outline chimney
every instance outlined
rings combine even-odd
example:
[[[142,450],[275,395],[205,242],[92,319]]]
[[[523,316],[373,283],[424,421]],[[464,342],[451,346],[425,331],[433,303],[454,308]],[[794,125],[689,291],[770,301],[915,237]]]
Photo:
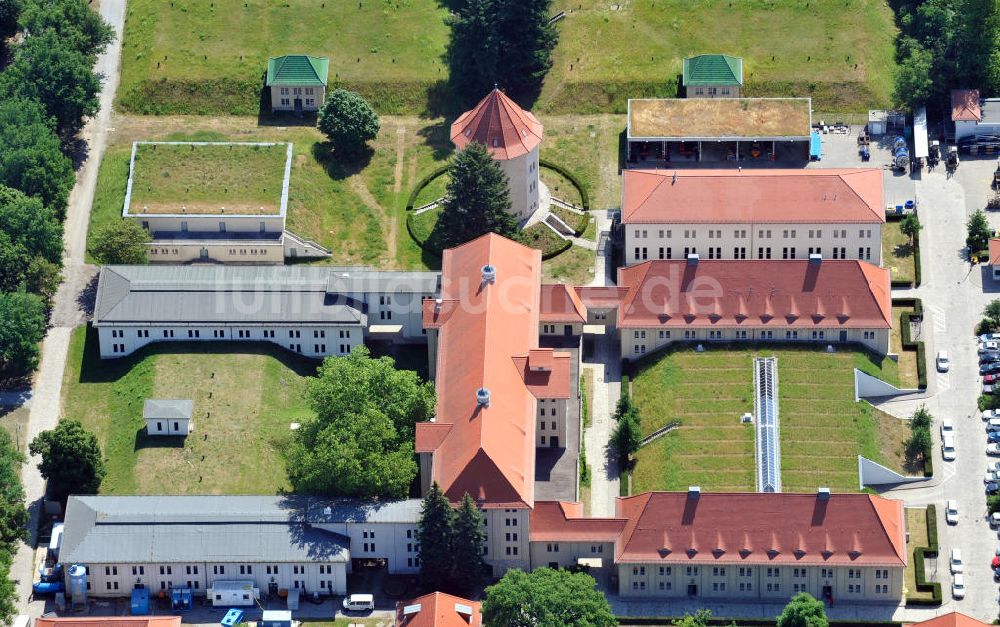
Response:
[[[697,266],[699,262],[700,256],[696,253],[691,253],[687,255],[687,265],[692,266]]]
[[[439,313],[441,310],[443,301],[440,297],[435,299],[435,304],[434,309],[435,313]]]
[[[496,268],[492,265],[488,264],[481,267],[482,276],[482,281],[484,284],[487,283],[493,284],[496,280]]]
[[[822,260],[822,255],[818,253],[811,253],[809,256],[809,265],[817,265],[821,264]]]
[[[819,487],[818,489],[817,498],[821,501],[825,501],[829,500],[831,493],[830,489],[827,487]]]
[[[481,387],[476,390],[476,396],[477,404],[480,406],[488,407],[490,403],[490,390],[484,387]]]
[[[688,490],[688,498],[694,500],[700,499],[701,490],[699,486],[690,486]]]

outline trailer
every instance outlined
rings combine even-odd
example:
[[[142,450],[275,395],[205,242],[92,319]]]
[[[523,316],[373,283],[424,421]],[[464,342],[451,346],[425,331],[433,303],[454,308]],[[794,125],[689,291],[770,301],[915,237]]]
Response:
[[[208,591],[208,596],[214,607],[227,606],[253,606],[259,598],[259,589],[254,587],[253,581],[233,580],[220,580],[214,582],[213,586]]]
[[[913,119],[913,137],[914,147],[912,156],[914,161],[922,166],[927,160],[929,156],[929,150],[927,124],[926,108],[922,106],[915,111]]]

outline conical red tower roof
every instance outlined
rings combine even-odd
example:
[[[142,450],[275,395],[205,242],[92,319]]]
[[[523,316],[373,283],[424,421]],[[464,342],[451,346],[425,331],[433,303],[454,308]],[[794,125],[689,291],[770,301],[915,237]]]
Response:
[[[494,159],[501,160],[511,159],[527,154],[540,144],[543,133],[543,126],[531,113],[523,110],[512,100],[496,88],[471,110],[461,115],[451,126],[451,140],[460,151],[473,140],[486,145]]]

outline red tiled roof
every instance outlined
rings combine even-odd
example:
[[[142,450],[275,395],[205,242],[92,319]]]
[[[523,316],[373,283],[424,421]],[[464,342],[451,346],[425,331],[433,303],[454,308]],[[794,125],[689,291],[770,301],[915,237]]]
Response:
[[[482,626],[481,603],[440,592],[433,592],[409,601],[396,603],[396,627],[477,627]],[[406,608],[411,608],[411,614],[406,613]]]
[[[581,503],[572,503],[548,501],[536,503],[529,515],[530,541],[595,542],[616,542],[624,529],[627,522],[624,518],[584,518]]]
[[[452,124],[450,137],[455,146],[460,150],[473,141],[484,144],[495,159],[502,160],[512,159],[529,153],[540,144],[543,134],[543,126],[531,113],[523,110],[517,104],[498,89],[494,89],[471,110],[464,113]]]
[[[980,107],[980,95],[978,89],[967,89],[963,90],[951,90],[952,121],[973,121],[978,122],[982,120],[982,115]]]
[[[528,356],[517,356],[513,358],[515,365],[523,380],[524,384],[536,399],[565,399],[570,398],[570,388],[571,354],[564,352],[555,352],[551,349],[535,349],[530,351]]]
[[[807,329],[891,328],[891,304],[889,272],[865,262],[853,260],[825,260],[817,264],[804,260],[701,260],[695,265],[684,260],[654,260],[619,270],[619,285],[629,289],[618,311],[618,327],[739,327]]]
[[[522,357],[538,347],[541,262],[540,252],[494,234],[488,234],[443,253],[441,300],[450,303],[446,320],[433,323],[439,328],[435,385],[437,390],[436,425],[451,425],[451,429],[433,448],[432,477],[452,501],[459,501],[466,491],[486,507],[534,504],[534,438],[536,400],[517,368],[514,357]],[[481,269],[486,264],[496,268],[495,284],[483,283]],[[490,391],[489,406],[479,406],[475,395],[480,386]],[[436,438],[419,433],[429,428],[418,426],[418,446],[429,446]]]
[[[541,285],[540,316],[540,322],[560,322],[585,323],[587,318],[586,310],[575,289],[565,284]]]
[[[991,238],[989,241],[989,263],[992,265],[996,265],[1000,264],[1000,238]]]
[[[42,617],[35,619],[35,627],[54,627],[58,626],[67,627],[181,627],[181,617],[168,617],[164,616],[152,617],[138,617],[112,616],[110,617],[72,617],[52,618]]]
[[[619,306],[620,302],[626,295],[628,291],[625,287],[577,287],[575,289],[583,305],[587,308],[601,309],[604,308],[614,308]]]
[[[756,170],[624,170],[623,175],[622,221],[626,224],[641,223],[884,223],[883,172],[879,169],[838,169]]]
[[[903,627],[986,627],[990,623],[985,623],[958,612],[950,612],[950,613],[917,623],[907,623]]]
[[[860,493],[830,495],[826,501],[813,494],[773,493],[703,493],[696,499],[683,492],[653,492],[617,499],[617,515],[629,519],[617,549],[619,562],[790,564],[822,564],[906,566],[903,502]]]

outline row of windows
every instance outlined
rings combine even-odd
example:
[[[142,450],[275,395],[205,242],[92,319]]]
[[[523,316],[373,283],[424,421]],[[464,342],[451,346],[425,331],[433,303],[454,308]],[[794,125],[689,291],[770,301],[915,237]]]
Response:
[[[647,247],[634,247],[634,261],[644,261],[649,259]],[[757,253],[757,259],[772,260],[772,247],[759,247]],[[797,259],[797,247],[782,247],[782,259]],[[722,247],[708,247],[708,259],[723,259]],[[747,259],[747,247],[733,247],[732,259]],[[857,259],[871,261],[871,247],[859,247]],[[672,247],[658,247],[658,259],[672,259]],[[832,259],[847,259],[846,247],[833,247]],[[686,259],[690,255],[698,255],[697,247],[684,247],[682,259]],[[822,247],[809,247],[807,255],[818,254],[822,256]]]
[[[306,106],[315,106],[315,98],[306,98],[304,102]],[[283,106],[289,106],[291,103],[289,98],[281,98],[279,103]]]
[[[540,421],[540,430],[544,431],[546,428],[546,422],[544,421]],[[557,428],[557,424],[554,420],[550,422],[551,428],[551,430],[556,430]]]
[[[169,248],[157,248],[153,247],[155,248],[150,248],[149,253],[151,255],[157,255],[159,254],[166,255],[168,254],[177,255],[179,252],[177,248],[167,249]]]
[[[295,95],[301,95],[304,91],[305,95],[314,95],[316,89],[312,87],[299,88],[301,87],[290,88],[286,87],[280,87],[280,95],[288,95],[291,93]],[[290,93],[290,89],[294,90]]]
[[[822,229],[809,229],[807,238],[814,239],[820,239],[824,236]],[[772,239],[772,229],[758,229],[758,239]],[[719,239],[723,238],[721,229],[708,229],[708,239]],[[847,229],[832,229],[833,238],[847,239]],[[747,239],[747,229],[737,229],[733,231],[733,239]],[[797,229],[782,230],[782,239],[797,238]],[[697,229],[684,229],[683,237],[689,239],[697,239]],[[872,238],[872,229],[859,229],[858,238]],[[672,230],[658,230],[659,239],[672,239]],[[643,229],[634,229],[634,238],[648,238],[648,231]]]

